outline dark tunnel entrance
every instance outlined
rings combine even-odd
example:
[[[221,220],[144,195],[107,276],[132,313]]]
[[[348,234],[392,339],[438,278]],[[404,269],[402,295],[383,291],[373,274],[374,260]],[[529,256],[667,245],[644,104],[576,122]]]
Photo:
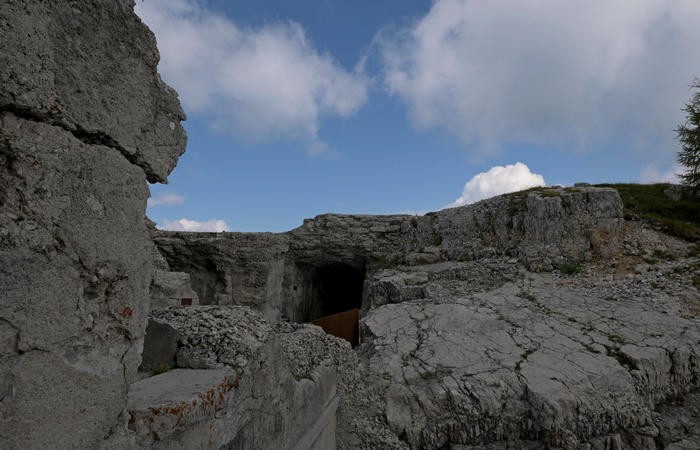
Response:
[[[311,277],[307,292],[307,320],[322,327],[327,333],[346,339],[354,346],[358,344],[358,326],[359,312],[361,308],[364,279],[364,271],[358,269],[346,264],[330,264],[318,268]]]
[[[360,309],[361,305],[364,275],[361,271],[345,264],[334,264],[321,267],[316,272],[311,280],[310,291],[310,319],[315,319],[353,309]]]

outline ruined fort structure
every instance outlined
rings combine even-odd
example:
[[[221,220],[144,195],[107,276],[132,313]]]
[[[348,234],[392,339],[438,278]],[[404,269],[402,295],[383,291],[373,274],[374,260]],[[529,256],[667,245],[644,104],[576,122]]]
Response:
[[[697,448],[700,443],[700,296],[692,280],[700,276],[698,256],[688,256],[689,244],[623,218],[621,199],[614,189],[589,187],[535,189],[421,216],[319,216],[286,233],[184,233],[157,231],[144,216],[149,182],[164,182],[185,148],[184,115],[175,93],[157,76],[157,43],[127,0],[68,1],[6,0],[0,2],[0,448],[226,448],[230,449],[481,448]],[[354,346],[307,322],[353,309],[358,339]]]
[[[171,359],[176,367],[200,367],[196,361],[206,360],[208,367],[222,367],[218,335],[194,330],[199,314],[216,315],[242,306],[259,312],[267,323],[307,321],[350,308],[360,308],[360,343],[351,355],[335,353],[338,399],[336,441],[341,448],[473,448],[540,448],[547,445],[568,448],[656,448],[697,442],[697,413],[692,412],[698,401],[700,328],[697,316],[700,298],[691,281],[696,259],[672,258],[653,267],[644,262],[653,251],[685,256],[688,244],[623,219],[622,204],[615,189],[585,187],[532,189],[418,217],[325,215],[306,220],[302,226],[286,233],[208,233],[154,232],[154,241],[172,269],[188,273],[203,306],[193,311],[154,311],[153,323],[171,327]],[[679,412],[664,403],[682,395],[691,406]],[[240,320],[213,319],[219,328]],[[329,356],[320,349],[319,360]]]
[[[179,233],[156,231],[153,238],[172,269],[190,274],[193,288],[200,293],[201,304],[246,305],[263,312],[269,321],[284,319],[301,322],[353,308],[369,308],[369,304],[361,304],[364,281],[367,275],[387,266],[430,264],[445,261],[470,261],[497,256],[513,258],[532,271],[547,271],[567,264],[588,261],[595,254],[611,255],[616,252],[616,237],[622,223],[622,205],[617,192],[612,189],[584,187],[546,190],[547,197],[538,191],[519,193],[500,197],[465,208],[454,208],[419,216],[368,216],[328,214],[305,220],[302,226],[286,233]],[[332,299],[332,304],[324,304],[323,298]],[[344,298],[346,293],[355,298]]]

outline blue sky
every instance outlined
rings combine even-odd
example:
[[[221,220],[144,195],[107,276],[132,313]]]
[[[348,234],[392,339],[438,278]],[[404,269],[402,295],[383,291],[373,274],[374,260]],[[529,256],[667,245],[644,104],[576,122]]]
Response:
[[[137,0],[136,11],[156,35],[161,56],[160,71],[164,80],[177,90],[188,118],[184,124],[189,136],[187,149],[166,185],[152,185],[148,214],[161,228],[193,230],[282,231],[299,226],[304,218],[328,212],[370,214],[421,213],[539,184],[572,184],[576,182],[646,182],[674,180],[676,143],[673,130],[683,119],[682,106],[690,98],[689,83],[700,71],[700,3],[695,0],[593,0],[586,2],[567,0],[510,1],[506,0],[368,1],[253,1]]]

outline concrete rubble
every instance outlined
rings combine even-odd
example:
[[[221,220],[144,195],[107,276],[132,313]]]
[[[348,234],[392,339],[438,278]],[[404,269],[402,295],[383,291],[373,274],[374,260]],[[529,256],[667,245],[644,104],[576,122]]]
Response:
[[[245,307],[233,306],[200,306],[189,308],[172,308],[155,312],[151,320],[170,326],[176,333],[165,336],[174,339],[177,349],[175,368],[164,373],[142,379],[130,386],[128,406],[130,418],[129,429],[134,435],[137,448],[188,448],[213,447],[266,449],[271,448],[326,448],[335,443],[336,411],[338,404],[338,380],[355,357],[347,343],[325,334],[318,327],[294,324],[267,324],[260,314]]]

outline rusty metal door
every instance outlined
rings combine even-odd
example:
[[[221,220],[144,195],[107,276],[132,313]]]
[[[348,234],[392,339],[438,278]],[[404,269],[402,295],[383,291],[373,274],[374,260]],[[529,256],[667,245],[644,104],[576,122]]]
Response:
[[[319,318],[311,321],[312,324],[319,326],[327,333],[346,340],[354,347],[359,344],[359,309],[354,309]]]

